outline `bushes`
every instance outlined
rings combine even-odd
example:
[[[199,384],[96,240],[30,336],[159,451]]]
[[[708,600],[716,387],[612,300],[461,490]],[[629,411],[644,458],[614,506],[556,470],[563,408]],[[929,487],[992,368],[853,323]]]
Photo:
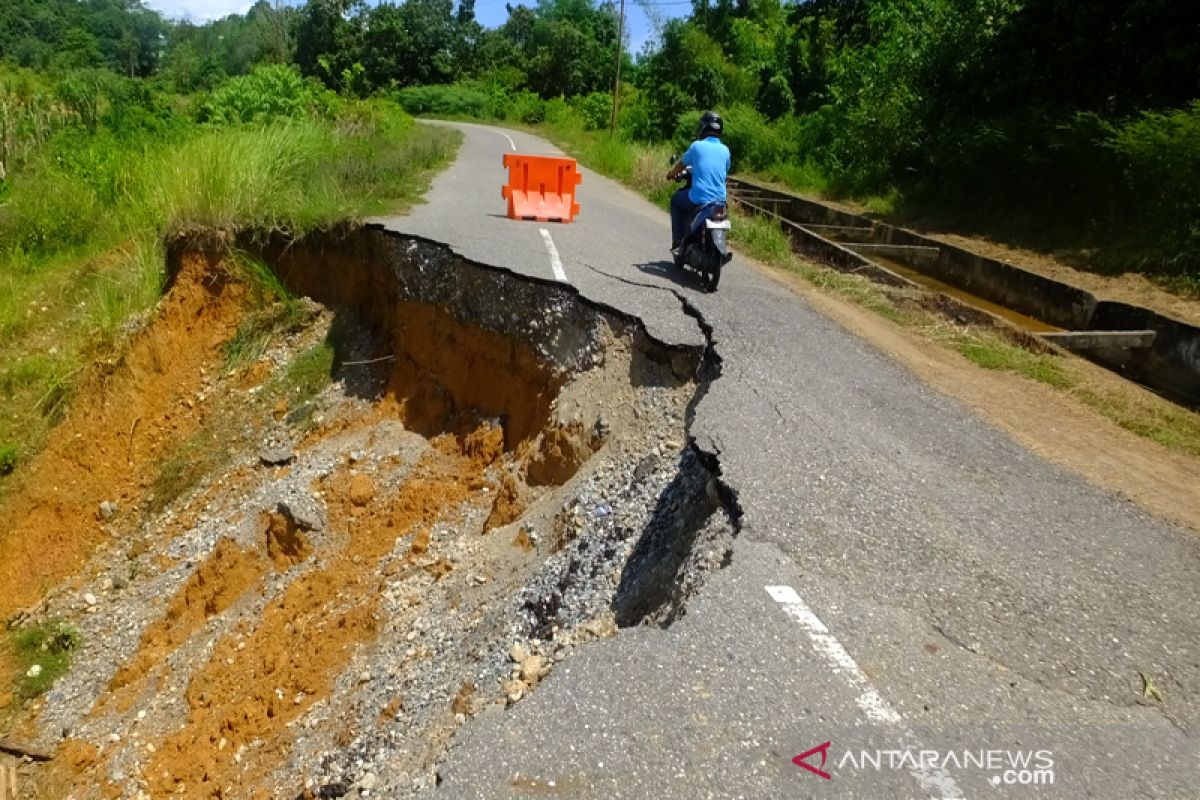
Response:
[[[555,126],[582,125],[587,131],[608,129],[611,116],[611,95],[606,92],[595,92],[566,99],[560,97],[547,100],[528,90],[511,91],[494,82],[490,84],[462,82],[453,84],[409,87],[398,92],[396,98],[409,114],[451,118],[498,120],[531,125],[545,123]]]
[[[588,130],[596,130],[607,129],[611,123],[612,103],[612,94],[605,92],[594,92],[577,98],[578,108],[584,120],[585,125]]]
[[[1109,143],[1120,159],[1132,200],[1124,210],[1135,217],[1143,227],[1143,236],[1157,240],[1165,270],[1174,273],[1200,273],[1200,108],[1200,101],[1194,101],[1188,107],[1162,113],[1146,113],[1118,129]]]
[[[976,216],[993,216],[1004,221],[1010,232],[1043,228],[1083,230],[1100,221],[1105,227],[1113,225],[1120,170],[1105,142],[1113,127],[1095,114],[1074,114],[1048,109],[1030,108],[1018,114],[1001,117],[948,120],[923,147],[924,156],[909,175],[899,175],[898,183],[925,206],[950,212],[960,208]]]
[[[104,70],[94,69],[71,71],[55,84],[54,90],[57,101],[67,108],[73,119],[80,122],[90,130],[94,130],[100,121],[100,112],[105,85],[111,80],[113,74]]]
[[[26,70],[0,70],[0,163],[10,172],[19,167],[27,157],[71,119],[71,111],[57,98],[49,81]]]
[[[722,116],[724,124],[722,140],[730,149],[735,171],[762,171],[781,163],[792,161],[796,152],[793,144],[782,135],[779,126],[773,126],[760,114],[751,107],[739,105],[724,109],[717,109]],[[682,149],[696,137],[701,111],[695,111],[681,116],[676,127],[674,141]]]
[[[455,118],[470,118],[479,119],[488,117],[492,108],[492,99],[490,95],[478,89],[460,84],[447,84],[409,87],[401,90],[396,94],[396,99],[404,110],[411,114]]]
[[[546,103],[537,94],[527,91],[522,91],[512,96],[511,100],[506,103],[498,103],[497,106],[506,106],[506,108],[498,108],[492,116],[526,124],[537,124],[545,121],[546,115]]]
[[[620,108],[618,124],[623,135],[631,140],[648,142],[660,140],[658,110],[644,93],[630,86],[628,90],[624,90]]]
[[[795,154],[794,145],[782,135],[777,127],[769,125],[764,117],[750,106],[735,106],[726,110],[723,115],[726,131],[722,139],[730,148],[742,170],[763,170],[775,164],[791,161]]]
[[[166,96],[155,90],[146,82],[117,76],[108,86],[106,90],[108,106],[102,116],[103,125],[119,137],[129,139],[150,135],[159,139],[172,138],[181,131],[188,121],[184,115],[176,112]]]
[[[200,121],[220,123],[257,122],[282,117],[298,118],[315,113],[328,113],[334,96],[315,82],[302,77],[294,67],[281,65],[257,67],[251,74],[231,79],[212,92],[208,99],[201,104],[198,115]]]

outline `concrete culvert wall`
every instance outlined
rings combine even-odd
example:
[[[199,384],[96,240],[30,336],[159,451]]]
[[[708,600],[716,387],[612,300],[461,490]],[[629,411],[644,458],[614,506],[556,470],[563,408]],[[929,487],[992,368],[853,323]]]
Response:
[[[952,318],[995,326],[1012,341],[1039,352],[1047,346],[1036,337],[1046,326],[1069,332],[1132,333],[1153,332],[1153,346],[1126,347],[1119,336],[1115,345],[1072,347],[1071,340],[1052,330],[1053,342],[1141,384],[1178,403],[1191,408],[1200,407],[1200,328],[1145,308],[1099,299],[1089,291],[1014,265],[974,253],[954,245],[872,219],[843,212],[820,203],[738,179],[730,179],[736,197],[744,206],[779,222],[795,249],[839,270],[861,274],[877,282],[894,286],[927,286],[944,299],[925,305]],[[910,255],[904,257],[882,245],[910,249]]]
[[[717,466],[688,443],[688,412],[715,370],[711,351],[667,346],[650,338],[638,321],[583,299],[570,287],[468,262],[440,245],[369,228],[321,233],[296,241],[244,239],[236,244],[181,239],[169,248],[174,286],[188,288],[212,279],[239,285],[231,251],[254,255],[300,297],[288,324],[242,363],[223,358],[242,330],[231,321],[196,360],[197,382],[138,410],[162,441],[158,452],[180,451],[207,465],[213,448],[224,454],[171,497],[123,496],[108,548],[95,552],[76,582],[51,592],[26,618],[70,618],[84,635],[73,669],[50,691],[37,722],[41,743],[65,754],[43,767],[44,796],[179,796],[192,798],[339,797],[370,786],[371,796],[403,797],[432,788],[455,731],[477,713],[518,704],[579,647],[634,623],[667,624],[685,611],[688,597],[729,555],[737,514],[716,476]],[[205,317],[190,312],[193,295],[169,298],[174,313],[151,321],[140,335],[154,340],[166,323],[181,328],[170,341],[180,349],[205,331]],[[170,441],[170,420],[183,407],[196,417],[186,443]],[[265,314],[243,289],[229,295],[229,313]],[[74,600],[82,590],[97,598],[84,614]],[[306,392],[291,391],[297,375],[304,375]],[[332,350],[332,366],[312,356]],[[130,380],[118,367],[110,382]],[[311,364],[327,373],[314,382]]]

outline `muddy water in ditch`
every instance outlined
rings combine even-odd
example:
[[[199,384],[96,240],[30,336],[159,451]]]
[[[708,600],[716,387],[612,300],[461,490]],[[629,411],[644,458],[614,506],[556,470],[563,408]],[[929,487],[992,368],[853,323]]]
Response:
[[[871,254],[868,258],[894,272],[913,281],[925,288],[945,294],[1010,322],[1022,329],[1033,333],[1062,331],[1062,329],[980,297],[919,271],[915,268],[900,261],[886,256]]]
[[[175,386],[165,371],[162,395],[139,407],[144,429],[189,409],[201,428],[163,434],[163,451],[180,450],[187,441],[220,442],[229,456],[164,509],[150,499],[155,480],[140,480],[123,495],[122,513],[84,565],[28,611],[31,618],[63,618],[82,629],[84,643],[71,670],[42,701],[26,709],[29,736],[61,754],[36,776],[42,796],[233,798],[344,796],[352,786],[375,786],[375,796],[400,797],[431,786],[455,730],[484,708],[519,703],[575,647],[625,624],[676,618],[705,573],[724,560],[734,524],[708,469],[686,445],[685,418],[709,367],[704,350],[668,347],[650,339],[638,321],[591,305],[560,284],[533,281],[461,260],[442,247],[372,231],[250,247],[305,299],[303,320],[272,338],[258,362],[231,368],[222,362],[222,342],[238,335],[237,324],[215,329],[203,320],[212,294],[173,295],[143,335],[149,341],[171,332],[179,354],[199,346],[193,365],[203,382]],[[174,288],[237,284],[226,251],[191,242],[174,249]],[[296,367],[324,347],[334,349],[332,383],[317,394],[294,391]],[[120,471],[83,463],[96,481],[117,480]],[[230,313],[248,313],[244,294],[235,293]],[[110,389],[129,379],[124,366],[108,377]]]
[[[925,273],[913,266],[895,258],[880,254],[872,253],[860,255],[916,283],[924,288],[944,294],[1011,322],[1019,328],[1033,333],[1062,331],[1062,329],[1004,306],[980,297]],[[823,238],[846,245],[862,241],[862,237],[857,234],[828,229],[815,231]]]

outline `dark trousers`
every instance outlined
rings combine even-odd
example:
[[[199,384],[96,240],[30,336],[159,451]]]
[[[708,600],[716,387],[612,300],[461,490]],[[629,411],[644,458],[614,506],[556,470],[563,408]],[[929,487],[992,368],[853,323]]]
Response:
[[[672,247],[678,246],[686,235],[697,208],[695,204],[690,201],[687,188],[681,188],[672,195],[670,203],[670,211],[672,227]]]

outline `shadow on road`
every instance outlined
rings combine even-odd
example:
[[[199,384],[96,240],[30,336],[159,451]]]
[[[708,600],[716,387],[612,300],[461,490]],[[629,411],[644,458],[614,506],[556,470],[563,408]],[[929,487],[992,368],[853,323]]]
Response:
[[[714,553],[719,558],[727,558],[733,533],[726,516],[716,514],[720,507],[709,486],[714,476],[691,449],[686,449],[679,460],[679,471],[659,497],[651,518],[643,530],[624,567],[611,604],[618,626],[627,627],[649,623],[667,627],[685,612],[686,601],[706,576],[705,559]]]
[[[697,290],[702,290],[702,285],[698,277],[695,273],[676,267],[671,261],[662,260],[653,262],[648,262],[634,265],[636,269],[647,275],[666,279],[682,287]]]

